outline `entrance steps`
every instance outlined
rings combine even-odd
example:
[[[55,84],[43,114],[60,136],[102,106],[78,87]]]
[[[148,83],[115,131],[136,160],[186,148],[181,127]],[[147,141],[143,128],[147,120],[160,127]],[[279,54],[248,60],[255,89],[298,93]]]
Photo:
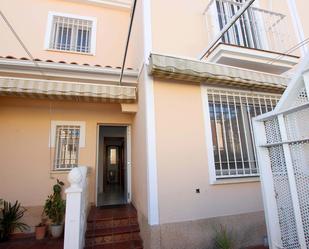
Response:
[[[87,222],[87,229],[86,236],[85,249],[143,249],[143,244],[139,234],[140,232],[139,226],[137,218],[137,212],[133,205],[129,204],[127,205],[109,206],[100,208],[92,207],[89,214]]]

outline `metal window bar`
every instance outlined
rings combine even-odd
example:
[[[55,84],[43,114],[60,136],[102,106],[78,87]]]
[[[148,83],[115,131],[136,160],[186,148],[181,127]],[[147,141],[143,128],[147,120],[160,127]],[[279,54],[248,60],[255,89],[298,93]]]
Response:
[[[93,22],[89,20],[79,19],[61,16],[54,16],[53,21],[49,47],[50,49],[68,51],[74,52],[89,53],[91,52],[91,37]]]
[[[222,95],[219,95],[220,101],[220,113],[222,122],[223,134],[223,139],[224,143],[225,151],[227,161],[227,171],[223,171],[223,173],[230,175],[230,167],[229,152],[227,138],[225,120],[224,113],[226,112],[223,110],[222,99]]]
[[[80,126],[70,126],[64,125],[66,126],[57,126],[56,129],[56,145],[55,150],[54,169],[57,170],[65,170],[70,169],[74,167],[77,167],[78,163],[79,150],[80,130]]]
[[[214,153],[216,174],[217,178],[243,177],[260,175],[256,160],[256,152],[254,142],[252,122],[252,118],[258,115],[273,109],[279,100],[281,95],[258,92],[255,93],[243,91],[237,91],[213,88],[207,89],[211,122],[213,135]],[[221,141],[222,148],[219,147]]]
[[[239,122],[238,112],[236,106],[236,102],[234,94],[233,96],[234,109],[235,111],[236,117],[236,121],[238,137],[240,152],[241,157],[241,161],[242,165],[241,165],[244,171],[244,158],[242,145],[240,133]],[[238,170],[236,167],[236,172],[238,175]]]
[[[213,108],[214,118],[215,123],[213,131],[214,130],[216,132],[217,146],[216,146],[218,153],[219,162],[223,161],[222,160],[221,157],[221,152],[218,144],[219,142],[219,132],[217,130],[217,117],[216,106],[215,102],[214,93],[211,95],[212,99],[212,104]],[[222,164],[220,163],[219,166],[220,168],[219,173],[221,174],[223,172],[222,168]],[[215,142],[214,143],[215,145]]]
[[[57,49],[64,50],[63,47],[63,35],[64,27],[63,23],[64,19],[62,16],[60,19],[61,20],[60,23],[59,28],[60,30],[58,32],[60,31],[60,40],[61,41],[57,40],[57,45],[58,45]]]
[[[234,160],[235,172],[237,171],[237,165],[236,152],[235,148],[234,133],[232,121],[232,112],[230,106],[229,96],[226,96],[228,110],[228,114],[229,122],[231,130],[231,136],[232,144],[233,156]]]
[[[256,150],[254,144],[254,137],[252,123],[252,116],[253,118],[255,113],[251,113],[251,106],[253,110],[254,109],[255,109],[254,105],[252,105],[248,103],[253,103],[253,98],[252,96],[252,101],[249,101],[248,93],[247,95],[246,93],[246,98],[247,112],[249,116],[249,123],[251,139],[251,146],[250,146],[253,150],[253,155],[254,159],[252,163],[252,165],[249,165],[250,171],[251,174],[258,173],[258,169],[256,165],[255,159],[257,158]],[[265,100],[265,95],[264,98]],[[266,108],[265,111],[266,113]]]
[[[80,29],[78,29],[78,34],[77,32],[78,36],[78,39],[80,39],[79,48],[79,52],[83,52],[83,43],[84,33],[83,35],[84,31],[84,25],[81,25]],[[80,38],[79,36],[80,34]]]
[[[243,170],[243,174],[245,174],[247,168],[250,167],[250,162],[251,162],[249,146],[248,135],[247,129],[246,125],[248,117],[246,110],[246,108],[244,108],[245,102],[244,104],[242,100],[243,96],[239,93],[240,106],[240,110],[242,121],[243,128],[245,140],[246,156],[247,160],[245,164],[245,168]]]

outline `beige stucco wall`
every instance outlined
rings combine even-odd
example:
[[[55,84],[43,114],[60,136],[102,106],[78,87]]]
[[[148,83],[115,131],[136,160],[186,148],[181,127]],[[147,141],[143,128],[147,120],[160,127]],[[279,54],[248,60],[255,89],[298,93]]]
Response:
[[[42,60],[47,60],[72,62],[76,62],[81,64],[86,63],[93,65],[98,64],[103,66],[107,65],[115,67],[121,66],[123,57],[128,29],[130,9],[120,9],[109,7],[103,7],[71,1],[57,0],[2,0],[0,4],[1,9],[33,56]],[[47,24],[48,12],[51,11],[97,18],[97,23],[96,56],[85,55],[63,52],[55,52],[44,50],[44,43]],[[5,23],[1,20],[0,27],[1,38],[0,43],[0,55],[5,56],[10,55],[16,57],[29,57],[19,44]],[[137,67],[133,65],[130,57],[128,57],[126,67]]]
[[[207,0],[198,0],[194,1],[182,0],[157,0],[151,1],[152,13],[153,52],[157,52],[176,55],[180,56],[197,57],[207,45],[207,36],[204,17],[202,14],[206,7]]]
[[[102,104],[75,102],[24,99],[20,98],[0,97],[0,128],[1,132],[0,147],[1,168],[0,181],[0,197],[10,201],[19,200],[24,206],[29,207],[42,206],[48,194],[51,194],[51,187],[57,178],[66,181],[67,174],[55,174],[51,173],[53,158],[50,152],[49,145],[50,124],[51,120],[81,121],[85,121],[86,125],[86,147],[80,149],[79,160],[79,164],[88,166],[90,167],[89,182],[89,202],[95,202],[95,180],[97,129],[97,124],[132,124],[133,115],[121,113],[120,104]],[[34,208],[34,214],[38,213],[36,208]]]
[[[297,7],[297,11],[301,22],[302,23],[302,27],[304,34],[305,39],[307,39],[309,36],[309,17],[308,12],[309,6],[309,2],[305,0],[297,0],[299,1],[295,1]],[[308,43],[307,46],[309,49]]]
[[[144,23],[143,8],[143,1],[136,1],[136,6],[134,18],[132,26],[130,42],[129,41],[128,53],[127,55],[133,65],[136,65],[137,68],[141,69],[144,57],[144,32],[143,27]]]
[[[135,116],[133,120],[132,129],[132,189],[132,201],[137,209],[143,216],[148,217],[148,203],[147,166],[147,138],[145,101],[145,94],[140,94],[139,97],[138,107],[138,111]],[[139,92],[144,93],[145,82],[144,75],[142,72],[139,82]]]
[[[157,162],[159,194],[159,201],[160,223],[168,223],[200,219],[212,217],[254,212],[263,210],[260,186],[259,182],[249,183],[218,185],[213,185],[209,184],[209,175],[204,123],[201,92],[201,87],[197,84],[195,85],[182,82],[155,79],[154,87],[156,120]],[[196,188],[200,188],[200,194],[195,193]]]

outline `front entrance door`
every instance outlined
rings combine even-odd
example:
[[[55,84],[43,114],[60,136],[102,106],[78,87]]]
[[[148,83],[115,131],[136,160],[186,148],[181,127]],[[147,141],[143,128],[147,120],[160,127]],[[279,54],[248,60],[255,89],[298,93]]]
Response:
[[[98,143],[98,154],[97,177],[97,206],[116,205],[129,203],[129,190],[128,186],[130,182],[128,171],[128,148],[127,127],[123,126],[99,126],[98,131],[99,136]]]

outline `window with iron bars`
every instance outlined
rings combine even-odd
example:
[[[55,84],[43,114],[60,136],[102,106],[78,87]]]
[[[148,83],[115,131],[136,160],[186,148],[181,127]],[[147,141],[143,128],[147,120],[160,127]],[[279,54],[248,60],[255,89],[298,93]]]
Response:
[[[252,118],[259,115],[273,110],[279,100],[280,95],[263,93],[256,93],[218,89],[207,89],[209,112],[212,135],[213,151],[215,166],[216,178],[244,177],[259,176],[259,170],[257,166],[252,125]]]
[[[58,15],[52,15],[52,21],[50,33],[49,44],[49,49],[65,51],[85,53],[92,53],[93,49],[92,32],[94,32],[93,26],[94,24],[92,20],[82,19],[64,16]]]
[[[72,126],[63,125],[59,126],[56,126],[56,140],[55,151],[54,170],[66,170],[71,169],[78,166],[79,147],[80,137],[80,126]]]

